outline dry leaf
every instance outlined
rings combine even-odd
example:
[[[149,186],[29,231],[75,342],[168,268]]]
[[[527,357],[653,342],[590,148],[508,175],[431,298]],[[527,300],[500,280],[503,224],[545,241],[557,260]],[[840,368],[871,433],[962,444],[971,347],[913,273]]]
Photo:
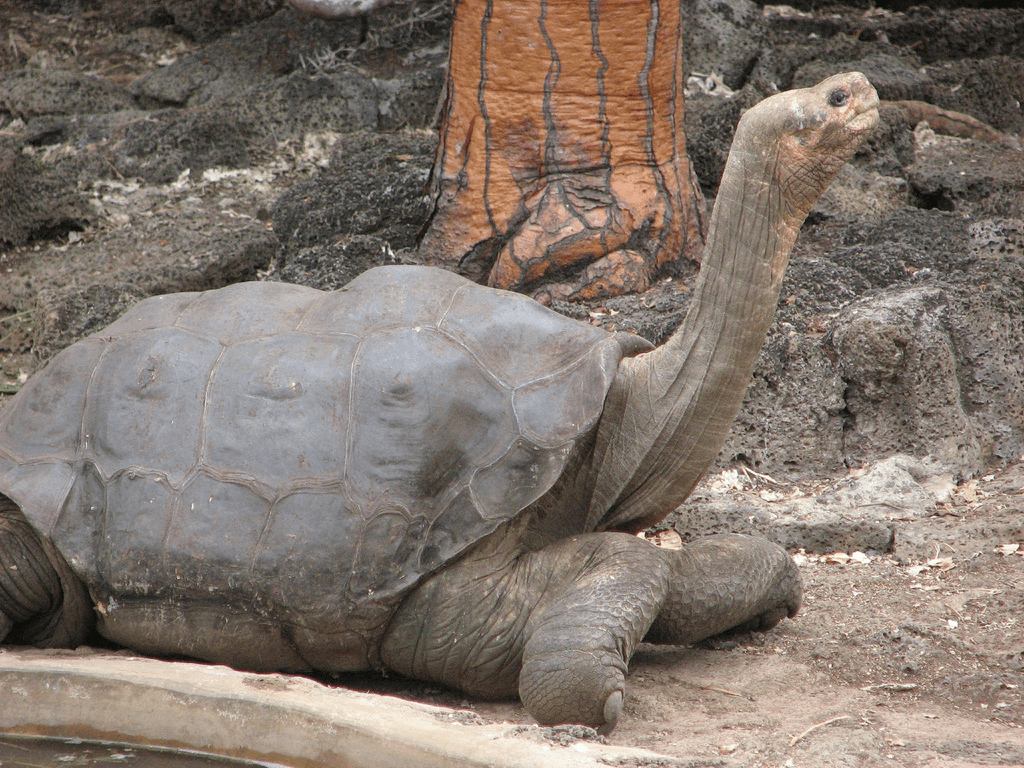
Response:
[[[742,489],[743,485],[737,470],[731,469],[722,472],[709,483],[709,489],[715,492],[721,493],[730,490],[738,490]]]
[[[1010,543],[1001,545],[994,550],[996,552],[1004,556],[1012,555],[1020,550],[1021,545],[1018,543]]]
[[[966,501],[970,503],[977,501],[978,497],[977,480],[970,480],[960,486],[957,490],[958,494]]]
[[[676,531],[672,529],[666,529],[657,531],[650,535],[645,535],[646,539],[657,546],[667,549],[675,550],[682,549],[683,543],[680,534]]]

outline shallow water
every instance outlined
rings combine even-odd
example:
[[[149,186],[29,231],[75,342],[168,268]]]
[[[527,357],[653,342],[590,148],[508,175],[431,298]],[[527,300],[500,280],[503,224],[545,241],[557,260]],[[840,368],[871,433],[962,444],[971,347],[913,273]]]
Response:
[[[283,768],[274,764],[231,759],[197,752],[151,748],[142,746],[68,739],[15,736],[0,734],[0,768],[75,768],[97,766],[121,766],[133,768]]]

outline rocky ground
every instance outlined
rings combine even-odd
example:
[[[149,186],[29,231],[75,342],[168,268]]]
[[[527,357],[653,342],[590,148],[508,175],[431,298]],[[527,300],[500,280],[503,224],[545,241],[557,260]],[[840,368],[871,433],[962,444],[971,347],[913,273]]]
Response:
[[[713,474],[665,524],[668,544],[718,529],[761,532],[792,549],[808,585],[805,610],[767,635],[732,638],[694,648],[642,648],[634,660],[626,716],[611,741],[655,749],[686,765],[759,766],[815,765],[960,766],[1024,764],[1024,164],[1024,11],[1005,8],[904,9],[764,6],[732,0],[701,5],[686,122],[691,156],[710,201],[738,113],[773,89],[811,84],[829,73],[857,68],[868,75],[886,102],[876,135],[811,213],[791,262],[778,312],[741,415]],[[332,289],[372,264],[414,260],[415,238],[428,209],[425,191],[446,52],[447,5],[429,0],[388,9],[361,21],[322,23],[266,3],[196,3],[185,0],[0,2],[0,388],[9,393],[60,348],[108,323],[135,300],[156,293],[212,287],[243,279],[289,280]],[[641,295],[557,308],[587,321],[662,339],[683,313],[695,265]],[[358,678],[352,684],[465,708],[466,717],[530,722],[519,704],[466,702],[458,695],[396,680]],[[579,734],[557,731],[546,736],[569,742]]]

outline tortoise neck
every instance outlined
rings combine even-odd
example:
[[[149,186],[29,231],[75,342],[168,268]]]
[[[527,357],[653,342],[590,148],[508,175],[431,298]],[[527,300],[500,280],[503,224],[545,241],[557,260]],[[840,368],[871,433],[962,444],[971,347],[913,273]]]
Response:
[[[747,155],[743,162],[732,156],[721,184],[712,215],[708,241],[689,307],[683,322],[662,348],[667,359],[678,355],[678,368],[674,378],[705,378],[721,365],[729,381],[739,380],[739,390],[744,390],[767,331],[773,319],[785,268],[805,213],[796,213],[782,196],[777,181],[772,178],[773,158]]]
[[[740,407],[768,329],[774,317],[783,275],[803,217],[796,222],[781,196],[777,181],[772,178],[773,158],[740,151],[741,157],[731,157],[712,213],[709,237],[687,314],[678,329],[656,353],[659,359],[654,361],[665,384],[664,403],[685,439],[684,480],[687,494],[719,452]]]
[[[611,437],[609,455],[620,454],[614,444],[644,434],[651,436],[635,473],[622,487],[601,484],[594,511],[603,517],[600,527],[638,530],[659,520],[685,499],[720,450],[739,409],[774,312],[789,254],[805,214],[784,199],[775,171],[777,159],[773,148],[761,149],[757,140],[734,144],[711,219],[709,238],[691,301],[683,322],[664,345],[646,354],[622,361],[628,370],[615,407],[630,411],[629,421],[638,420],[620,428],[634,437]],[[645,403],[630,409],[629,400]]]

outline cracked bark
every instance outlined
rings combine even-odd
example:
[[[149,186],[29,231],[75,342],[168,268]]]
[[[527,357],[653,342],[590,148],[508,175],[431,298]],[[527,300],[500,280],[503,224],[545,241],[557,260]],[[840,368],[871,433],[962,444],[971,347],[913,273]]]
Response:
[[[530,292],[541,298],[593,298],[644,289],[680,257],[699,259],[707,229],[705,203],[687,157],[683,124],[683,92],[688,19],[693,10],[693,0],[633,2],[626,0],[499,2],[492,0],[464,0],[456,4],[447,87],[438,150],[432,176],[433,210],[419,250],[426,262],[456,267],[469,277],[493,286]]]

